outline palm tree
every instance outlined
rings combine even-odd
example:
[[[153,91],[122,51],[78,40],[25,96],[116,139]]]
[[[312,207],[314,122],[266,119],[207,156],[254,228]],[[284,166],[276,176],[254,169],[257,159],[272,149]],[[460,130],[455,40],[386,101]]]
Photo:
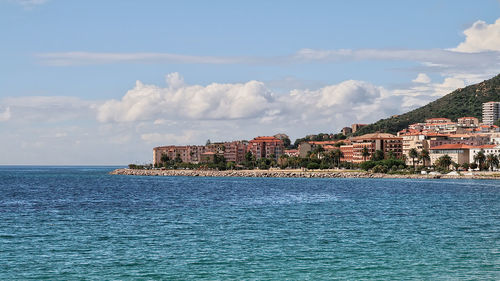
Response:
[[[370,157],[370,155],[369,151],[367,147],[363,147],[362,151],[361,152],[361,153],[363,157],[364,161],[366,161],[366,159],[369,155]]]
[[[415,158],[418,158],[418,152],[415,148],[411,148],[409,152],[409,156],[412,160],[413,165],[413,169],[415,169]]]
[[[446,154],[442,156],[437,160],[437,165],[443,168],[444,169],[449,169],[449,166],[454,162],[450,159],[452,158],[448,155]]]
[[[488,154],[486,157],[486,162],[488,167],[489,167],[492,171],[494,167],[498,167],[499,163],[499,159],[496,155],[492,154]]]
[[[420,158],[421,158],[423,162],[423,166],[425,167],[426,165],[426,161],[430,161],[430,158],[429,151],[424,149],[420,152]]]
[[[333,151],[334,159],[335,159],[337,163],[337,167],[340,167],[340,159],[344,157],[343,153],[340,149],[336,149]]]
[[[482,148],[479,152],[478,151],[474,157],[474,162],[478,164],[480,170],[482,170],[484,168],[484,164],[486,160],[486,155],[485,157],[484,151]]]

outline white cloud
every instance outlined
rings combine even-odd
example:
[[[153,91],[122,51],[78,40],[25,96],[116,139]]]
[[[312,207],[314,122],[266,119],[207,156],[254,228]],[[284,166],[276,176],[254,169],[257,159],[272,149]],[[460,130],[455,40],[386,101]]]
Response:
[[[141,139],[147,143],[158,143],[179,144],[193,144],[196,140],[199,135],[200,134],[192,130],[184,130],[181,134],[177,133],[149,133],[141,134]]]
[[[10,107],[7,107],[4,112],[0,113],[0,122],[4,122],[9,120],[11,117]]]
[[[475,22],[472,26],[464,31],[464,35],[466,36],[465,41],[459,44],[454,50],[461,52],[472,53],[488,51],[500,51],[500,19],[497,19],[495,23],[491,24],[487,24],[486,22],[479,20]]]
[[[27,97],[11,97],[0,100],[0,105],[7,107],[7,111],[3,113],[3,117],[15,121],[25,122],[29,121],[42,122],[54,122],[63,121],[71,119],[80,119],[84,118],[91,119],[94,115],[95,102],[87,101],[76,97],[56,96],[29,96]]]
[[[227,141],[239,139],[250,139],[259,135],[270,135],[284,131],[293,138],[301,137],[307,134],[322,132],[334,132],[353,123],[368,123],[413,109],[467,84],[474,76],[456,76],[444,77],[441,82],[430,83],[408,83],[407,87],[388,89],[363,81],[349,80],[315,89],[296,89],[283,93],[275,93],[268,89],[265,83],[257,81],[235,84],[187,85],[178,73],[167,75],[167,87],[139,83],[121,99],[97,102],[68,97],[38,97],[8,98],[0,100],[1,119],[9,119],[0,129],[4,142],[0,151],[11,163],[28,164],[51,164],[142,163],[149,160],[152,146],[172,144],[203,144],[208,139],[215,141]],[[55,125],[45,123],[49,121],[61,121]],[[19,156],[14,151],[22,151]],[[51,162],[45,162],[50,157]]]
[[[88,52],[60,52],[58,53],[46,53],[36,54],[36,57],[40,59],[44,63],[49,65],[60,66],[77,65],[100,64],[129,63],[175,63],[198,64],[227,64],[250,63],[258,59],[257,58],[235,57],[211,56],[201,56],[166,53],[110,53]]]
[[[425,84],[431,82],[431,80],[429,76],[427,74],[423,73],[419,73],[417,77],[413,80],[411,81],[417,83],[421,83]]]
[[[282,94],[272,93],[263,82],[253,81],[240,84],[221,84],[213,83],[207,86],[193,85],[186,85],[178,73],[167,75],[168,86],[164,88],[153,85],[145,85],[139,82],[120,100],[111,100],[103,103],[98,109],[98,121],[106,123],[133,123],[150,124],[149,131],[145,129],[140,138],[147,143],[175,143],[192,142],[209,136],[208,131],[225,122],[234,129],[223,132],[231,139],[230,135],[267,130],[278,127],[284,130],[300,131],[306,133],[315,128],[327,128],[328,132],[334,128],[348,125],[354,122],[369,122],[414,108],[418,103],[412,92],[401,92],[397,94],[384,88],[363,81],[349,80],[333,85],[326,86],[316,90],[298,89]],[[184,129],[197,127],[202,134],[195,134]],[[204,126],[199,127],[199,122],[204,122]],[[182,131],[182,134],[172,133],[172,130],[176,132]],[[261,127],[253,127],[259,123]]]
[[[28,9],[47,3],[50,0],[10,0],[10,2],[16,3],[23,6]]]
[[[273,99],[271,93],[267,90],[262,82],[252,81],[242,84],[222,84],[214,83],[207,86],[196,85],[192,86],[184,85],[183,79],[176,73],[167,75],[168,87],[164,88],[153,85],[146,85],[138,81],[133,89],[128,91],[121,100],[110,100],[101,105],[98,109],[98,120],[102,122],[114,121],[119,122],[131,122],[144,120],[171,119],[235,119],[256,117],[265,113]]]

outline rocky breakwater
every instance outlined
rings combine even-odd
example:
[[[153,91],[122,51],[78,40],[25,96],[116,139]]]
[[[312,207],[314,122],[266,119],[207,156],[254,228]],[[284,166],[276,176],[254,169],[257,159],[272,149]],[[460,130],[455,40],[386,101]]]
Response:
[[[129,169],[117,169],[109,173],[115,175],[153,176],[179,176],[202,177],[265,177],[288,178],[416,178],[420,179],[451,178],[460,178],[460,176],[452,177],[437,175],[393,175],[376,173],[353,171],[312,171],[290,170],[230,170],[226,171],[206,170],[151,170]]]

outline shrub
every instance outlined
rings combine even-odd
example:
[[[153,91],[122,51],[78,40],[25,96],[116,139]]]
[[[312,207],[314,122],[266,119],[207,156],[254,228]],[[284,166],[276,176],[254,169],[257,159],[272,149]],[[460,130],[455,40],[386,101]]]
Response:
[[[382,165],[378,164],[379,165],[374,166],[372,170],[372,172],[377,173],[387,173],[388,170],[387,167],[386,167]]]
[[[313,163],[310,163],[307,165],[307,169],[319,169],[320,167],[321,166],[317,163],[311,162]]]

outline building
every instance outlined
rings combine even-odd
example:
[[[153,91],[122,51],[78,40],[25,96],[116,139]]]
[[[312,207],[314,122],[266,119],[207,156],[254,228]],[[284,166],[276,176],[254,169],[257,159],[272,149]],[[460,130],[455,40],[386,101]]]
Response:
[[[429,124],[446,123],[450,123],[452,122],[451,119],[447,118],[430,118],[425,120],[425,123]]]
[[[341,157],[340,161],[345,162],[353,162],[353,145],[351,144],[347,144],[345,145],[341,145],[339,148],[342,153],[343,157]]]
[[[351,138],[353,154],[353,163],[359,163],[369,159],[377,149],[383,151],[386,156],[391,154],[397,158],[401,158],[403,154],[403,148],[402,144],[403,138],[391,134],[383,133],[374,133],[370,134],[366,134],[358,137]],[[370,155],[366,160],[362,153],[365,147],[369,150]]]
[[[474,117],[462,117],[457,119],[458,123],[459,126],[466,127],[478,127],[479,125],[479,119]]]
[[[500,157],[500,145],[488,144],[490,145],[486,145],[478,146],[470,148],[469,157],[469,163],[474,163],[474,157],[479,151],[483,150],[485,156],[489,154],[493,154],[497,156],[498,157]]]
[[[448,155],[454,163],[457,163],[461,165],[465,163],[469,163],[469,158],[471,146],[464,144],[446,144],[437,146],[430,149],[430,153],[431,165],[434,165],[441,156]]]
[[[284,150],[284,154],[290,157],[299,157],[299,153],[298,149],[290,149],[288,150]]]
[[[413,159],[409,155],[410,150],[415,149],[416,149],[419,154],[423,149],[427,150],[429,149],[429,145],[428,138],[425,134],[421,133],[408,133],[401,136],[403,140],[402,141],[403,153],[405,156],[407,165],[413,165]],[[419,160],[415,159],[415,163]]]
[[[206,146],[187,145],[189,146],[176,146],[172,145],[170,146],[162,146],[153,148],[153,164],[158,167],[162,162],[162,156],[165,155],[170,160],[180,159],[180,161],[190,163],[199,163],[201,159],[200,157],[203,152],[207,151]]]
[[[344,127],[343,129],[342,127],[341,133],[344,135],[348,135],[353,133],[353,131],[351,127]]]
[[[429,139],[430,148],[446,144],[465,144],[471,146],[479,146],[487,144],[490,142],[490,138],[488,135],[476,134],[443,134],[441,135],[436,135]]]
[[[284,153],[284,146],[283,141],[272,136],[260,136],[255,138],[248,143],[247,151],[249,151],[255,156],[256,160],[263,158],[270,158],[274,157],[274,159],[278,159],[278,157]]]
[[[352,133],[354,133],[361,128],[367,125],[368,124],[353,124],[351,125]]]
[[[491,101],[489,102],[483,103],[482,110],[483,124],[488,125],[493,125],[500,117],[500,102],[497,102]]]
[[[200,162],[203,163],[211,163],[215,162],[215,157],[216,153],[211,151],[206,151],[208,152],[201,153],[200,158]]]
[[[325,151],[336,149],[338,145],[343,143],[346,144],[351,142],[348,140],[334,140],[336,141],[330,140],[332,141],[309,141],[303,142],[298,145],[298,151],[299,155],[302,159],[307,157],[309,152],[311,152],[316,148],[319,146],[323,147]]]
[[[246,141],[231,141],[233,142],[228,142],[224,143],[223,153],[222,153],[224,157],[227,162],[241,163],[244,162],[248,144]]]

